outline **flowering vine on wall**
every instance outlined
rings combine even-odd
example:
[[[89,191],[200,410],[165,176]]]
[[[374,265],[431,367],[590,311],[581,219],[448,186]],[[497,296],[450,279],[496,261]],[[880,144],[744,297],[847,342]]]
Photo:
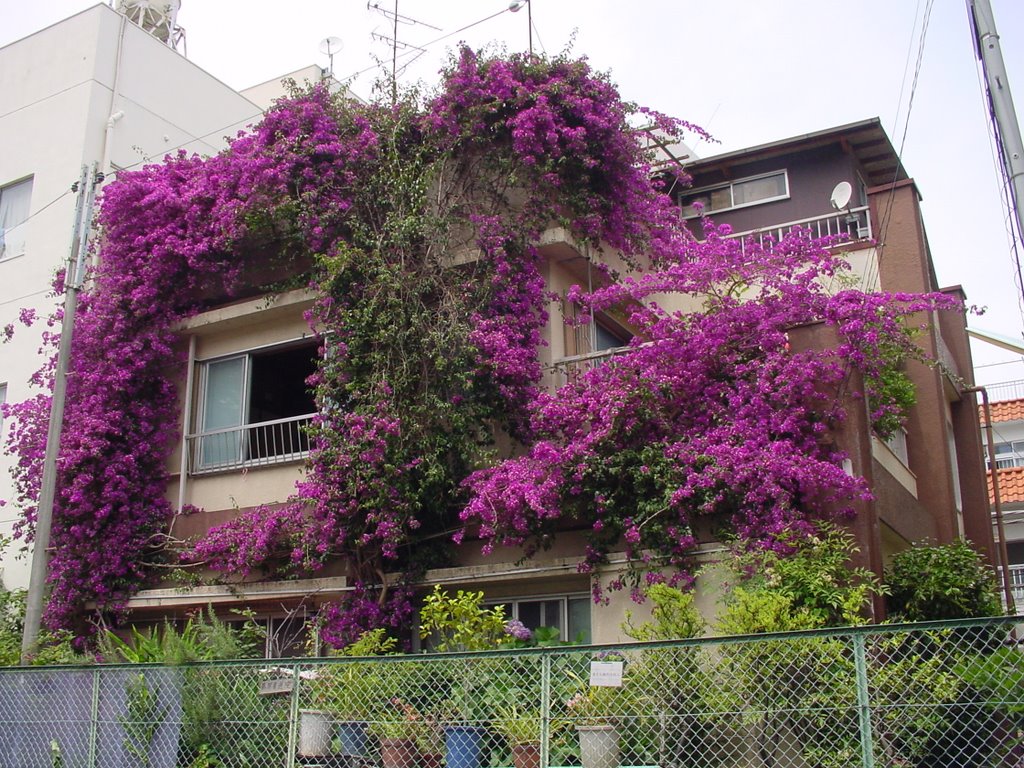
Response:
[[[823,395],[855,369],[877,377],[895,350],[911,351],[904,320],[918,310],[955,307],[944,297],[825,292],[821,278],[845,267],[825,244],[798,233],[777,244],[745,250],[714,228],[704,243],[690,237],[627,121],[636,114],[674,137],[697,128],[624,103],[608,80],[579,59],[525,57],[485,58],[464,49],[445,72],[436,95],[362,103],[331,96],[321,87],[281,102],[250,132],[210,159],[181,156],[120,176],[103,193],[101,260],[77,321],[55,510],[48,624],[74,626],[87,601],[115,613],[149,576],[151,563],[168,560],[166,529],[172,511],[165,498],[168,456],[179,440],[175,386],[185,366],[173,327],[217,298],[254,290],[253,265],[271,263],[267,274],[301,276],[318,296],[308,319],[321,340],[320,364],[312,380],[318,405],[307,472],[289,504],[249,511],[187,548],[183,560],[226,571],[309,569],[342,557],[356,590],[321,616],[326,642],[343,646],[369,627],[403,625],[411,617],[409,581],[426,566],[419,542],[479,536],[486,546],[544,547],[568,519],[590,531],[584,569],[593,569],[620,540],[640,573],[655,581],[669,565],[684,579],[697,516],[726,514],[746,539],[769,548],[816,517],[845,512],[867,489],[840,469],[842,458],[821,436],[844,416],[835,399]],[[625,312],[638,334],[627,353],[550,393],[543,392],[537,353],[549,303],[537,241],[552,224],[621,257],[636,274],[628,279],[605,270],[601,288],[570,297],[584,307]],[[48,398],[12,405],[19,497],[30,534],[41,463]],[[791,352],[786,333],[811,321],[833,325],[842,343],[829,352]],[[650,299],[669,292],[703,297],[705,311],[684,315],[660,310]],[[517,446],[503,455],[494,442],[498,428]],[[384,588],[384,573],[398,571],[408,576]]]

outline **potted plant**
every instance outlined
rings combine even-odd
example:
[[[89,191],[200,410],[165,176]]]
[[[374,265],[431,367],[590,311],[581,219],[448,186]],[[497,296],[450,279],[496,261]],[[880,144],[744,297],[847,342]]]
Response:
[[[370,732],[378,737],[380,749],[380,763],[383,768],[412,768],[417,764],[419,755],[418,747],[420,734],[424,729],[424,719],[414,706],[398,698],[392,698],[390,702],[390,707],[371,723],[369,728]]]
[[[616,719],[623,714],[625,699],[622,687],[595,686],[581,680],[581,686],[566,703],[567,715],[575,726],[579,738],[580,758],[583,768],[617,768],[619,764],[619,736]]]
[[[499,709],[491,723],[493,730],[504,737],[511,751],[514,768],[540,768],[540,729],[541,713],[539,707],[529,708],[514,704]]]
[[[369,724],[386,710],[386,702],[391,698],[394,687],[391,665],[355,662],[354,658],[392,654],[396,648],[396,639],[388,637],[384,629],[376,629],[365,633],[354,643],[341,650],[333,651],[331,655],[345,660],[319,666],[308,682],[309,699],[313,708],[309,712],[330,714],[342,754],[366,757],[370,752]]]

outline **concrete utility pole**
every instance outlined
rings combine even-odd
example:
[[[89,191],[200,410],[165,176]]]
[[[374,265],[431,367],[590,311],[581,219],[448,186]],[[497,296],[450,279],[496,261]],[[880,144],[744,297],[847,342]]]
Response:
[[[74,320],[78,301],[78,293],[83,283],[95,190],[101,180],[96,174],[95,162],[90,168],[82,167],[80,179],[75,186],[77,196],[70,252],[66,269],[64,312],[59,342],[37,515],[21,652],[21,664],[25,666],[35,649],[40,628],[46,583],[51,522],[56,489],[56,469],[62,426]]]
[[[1011,205],[1017,228],[1017,237],[1024,237],[1024,220],[1020,206],[1024,198],[1024,146],[1004,63],[990,0],[966,0],[976,44],[976,53],[983,65],[990,105],[997,125],[999,146],[1005,175],[1009,184]]]

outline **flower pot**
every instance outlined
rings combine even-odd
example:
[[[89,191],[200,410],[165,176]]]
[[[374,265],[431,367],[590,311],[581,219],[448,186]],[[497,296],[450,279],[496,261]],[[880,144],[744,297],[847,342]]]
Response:
[[[370,735],[368,729],[368,723],[364,721],[342,721],[337,724],[337,737],[341,747],[342,755],[365,756],[370,755]]]
[[[302,756],[326,756],[331,754],[332,730],[333,723],[330,713],[322,710],[300,709],[298,748],[298,754]]]
[[[443,753],[435,752],[419,752],[419,768],[443,768],[444,764],[445,756]]]
[[[380,763],[383,768],[415,768],[416,760],[418,754],[414,740],[410,738],[380,738]]]
[[[613,725],[577,726],[580,749],[580,757],[583,768],[619,768],[619,748],[617,728]]]
[[[540,764],[540,745],[536,743],[522,743],[518,744],[514,744],[511,749],[514,768],[539,768]]]
[[[446,768],[480,768],[483,740],[487,730],[481,726],[465,725],[451,725],[444,728],[446,752]]]

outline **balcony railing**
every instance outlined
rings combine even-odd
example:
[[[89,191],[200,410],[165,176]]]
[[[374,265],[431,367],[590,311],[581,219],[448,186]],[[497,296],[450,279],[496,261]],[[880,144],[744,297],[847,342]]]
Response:
[[[188,452],[190,474],[200,474],[276,464],[303,459],[309,454],[310,440],[306,428],[316,414],[306,414],[287,418],[203,432],[186,436],[186,448]]]
[[[553,362],[551,367],[561,379],[556,384],[560,386],[577,378],[585,372],[605,364],[614,357],[627,351],[632,348],[627,345],[578,355],[560,358]]]
[[[771,238],[777,242],[797,227],[809,230],[814,237],[838,237],[850,241],[868,240],[872,238],[872,227],[869,207],[863,206],[838,212],[792,221],[769,227],[732,233],[729,237],[746,239],[753,237],[763,246],[767,238]]]
[[[1011,400],[1024,399],[1024,380],[1016,380],[989,385],[985,385],[991,402],[1007,401]]]

